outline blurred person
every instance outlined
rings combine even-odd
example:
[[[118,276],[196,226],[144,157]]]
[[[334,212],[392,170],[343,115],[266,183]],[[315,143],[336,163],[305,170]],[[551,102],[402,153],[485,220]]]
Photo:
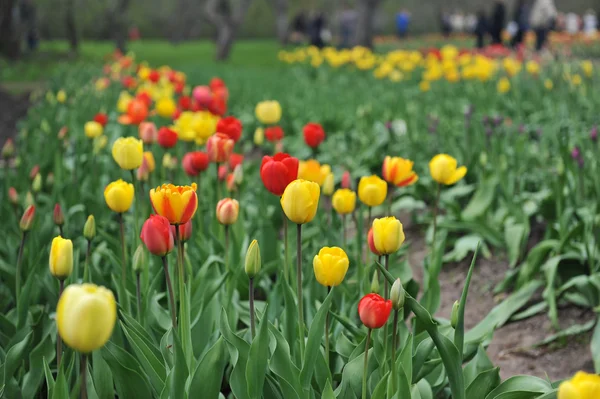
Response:
[[[583,31],[585,35],[590,36],[595,36],[597,32],[597,25],[598,23],[596,13],[592,9],[588,9],[583,17]]]
[[[565,24],[566,32],[571,35],[576,35],[579,31],[579,27],[580,23],[579,21],[579,17],[576,13],[572,12],[570,12],[566,14],[565,20]]]
[[[536,34],[536,51],[540,51],[545,44],[548,33],[553,26],[557,15],[557,11],[553,0],[535,0],[531,9],[530,18],[530,25]]]
[[[488,32],[488,24],[486,15],[484,10],[480,9],[477,13],[477,23],[475,28],[476,42],[477,49],[481,49],[485,47],[485,37]]]
[[[444,37],[448,37],[452,31],[451,21],[451,17],[450,13],[446,10],[441,8],[439,18],[440,23],[441,31]]]
[[[358,14],[350,5],[348,2],[345,2],[340,17],[341,44],[341,47],[348,48],[353,46],[353,39],[355,36],[355,29],[357,24]]]
[[[319,48],[324,47],[324,40],[325,27],[326,23],[324,14],[320,11],[317,11],[314,15],[310,22],[308,31],[309,33],[310,44]]]
[[[529,0],[518,0],[515,10],[514,16],[514,20],[517,26],[516,32],[511,41],[511,47],[516,48],[522,44],[524,37],[525,33],[529,30],[529,24],[530,12],[531,6]]]
[[[402,38],[406,36],[408,32],[408,28],[410,20],[410,14],[407,10],[403,9],[396,14],[396,25],[397,33],[400,38]]]
[[[22,0],[20,4],[19,11],[21,22],[23,26],[25,33],[27,45],[28,50],[31,52],[37,49],[38,43],[37,23],[36,12],[36,7],[33,0]]]
[[[452,31],[455,33],[460,33],[464,31],[465,20],[464,19],[463,13],[459,10],[458,10],[452,14],[450,22],[451,23]]]
[[[494,6],[491,18],[489,29],[490,34],[492,38],[492,44],[502,44],[502,31],[505,25],[505,18],[506,10],[505,5],[503,0],[497,0],[494,2]]]
[[[475,34],[475,32],[477,24],[477,17],[474,13],[469,13],[465,18],[465,29],[468,33],[473,34]]]
[[[305,40],[307,32],[307,19],[304,11],[300,10],[294,17],[292,21],[291,28],[291,32],[290,39],[291,43],[297,45],[302,44]]]

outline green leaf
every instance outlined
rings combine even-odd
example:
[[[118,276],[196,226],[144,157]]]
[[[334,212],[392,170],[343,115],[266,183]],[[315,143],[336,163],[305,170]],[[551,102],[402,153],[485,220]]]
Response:
[[[200,392],[207,398],[216,398],[219,396],[225,365],[227,364],[226,349],[226,343],[221,336],[208,350],[200,360],[192,377],[189,390],[192,396]]]
[[[272,372],[279,377],[282,391],[287,388],[281,382],[283,379],[289,386],[289,390],[282,392],[286,398],[300,398],[300,394],[302,393],[302,388],[300,384],[300,371],[291,358],[290,349],[288,344],[283,336],[273,325],[269,325],[269,330],[275,339],[276,345],[270,360],[269,365]]]
[[[152,392],[145,379],[142,377],[144,374],[139,364],[131,355],[121,348],[109,341],[101,350],[102,356],[109,366],[112,372],[113,378],[118,396],[124,398],[132,398],[137,397],[144,398],[148,398],[152,397]]]
[[[19,367],[23,361],[26,351],[33,336],[33,332],[29,332],[23,339],[11,347],[6,354],[6,358],[4,362],[4,370],[3,381],[5,385],[8,382],[10,378],[12,378],[15,372]]]
[[[238,399],[249,399],[247,392],[246,376],[245,373],[250,346],[246,341],[235,334],[231,329],[228,323],[228,318],[226,310],[222,308],[220,319],[220,330],[223,337],[227,343],[233,368],[229,380],[232,393]]]
[[[48,390],[48,397],[52,397],[52,395],[55,385],[55,381],[51,370],[45,357],[43,360],[45,379],[46,379],[46,383]]]
[[[177,333],[174,331],[173,338],[174,365],[169,374],[170,394],[171,398],[187,398],[188,396],[185,390],[186,382],[189,376],[189,372],[187,366],[186,357],[183,351],[184,349]]]
[[[112,374],[110,368],[99,351],[94,351],[91,355],[93,364],[92,371],[92,377],[94,386],[99,399],[114,399],[115,395],[114,391]]]
[[[473,359],[464,367],[463,372],[465,380],[465,385],[469,386],[478,375],[483,372],[491,369],[494,367],[492,363],[488,357],[483,345],[479,345],[476,353]]]
[[[54,387],[52,394],[52,399],[69,399],[69,389],[67,381],[65,377],[64,368],[64,362],[61,362],[61,365],[59,369]]]
[[[471,382],[467,388],[466,393],[466,397],[470,399],[485,399],[487,394],[489,393],[500,384],[501,378],[500,380],[499,368],[497,367],[492,369],[485,371],[481,373]]]
[[[27,399],[35,397],[36,394],[44,377],[44,366],[43,364],[44,358],[53,359],[55,354],[55,349],[51,338],[51,334],[48,332],[40,343],[35,347],[34,347],[29,356],[29,370],[25,375],[22,384],[23,389],[22,392],[23,398]]]
[[[527,231],[526,227],[522,224],[513,224],[505,227],[504,233],[509,259],[509,266],[514,267],[519,259],[521,254],[521,250],[526,231]]]
[[[455,346],[456,346],[461,357],[461,364],[462,362],[463,351],[464,341],[464,318],[468,292],[479,249],[479,243],[476,248],[471,262],[463,289],[461,297],[459,304],[458,313],[457,323],[455,328],[454,341]]]
[[[245,373],[246,375],[248,396],[251,398],[258,398],[262,395],[264,382],[266,373],[267,364],[269,356],[269,338],[267,314],[267,309],[265,308],[258,332],[251,343],[248,355],[248,360]]]
[[[537,377],[529,376],[514,376],[503,382],[485,397],[485,399],[508,399],[509,397],[514,399],[521,398],[525,399],[528,398],[534,398],[540,395],[539,394],[551,392],[553,387],[546,381]],[[515,396],[503,396],[509,392],[510,393]]]
[[[478,182],[478,189],[462,213],[462,218],[465,220],[473,220],[483,215],[492,203],[495,197],[495,190],[498,183],[497,178],[492,178]]]
[[[600,315],[596,320],[596,325],[592,337],[590,347],[591,345],[591,349],[592,357],[594,362],[594,366],[596,373],[600,373]]]
[[[321,396],[321,399],[336,399],[330,380],[327,380],[326,384]]]
[[[336,292],[335,288],[332,288],[313,319],[309,330],[302,370],[300,376],[302,386],[304,390],[308,390],[310,387],[310,383],[315,366],[317,362],[317,357],[319,353],[324,333],[325,320],[330,307],[333,296],[333,292]]]

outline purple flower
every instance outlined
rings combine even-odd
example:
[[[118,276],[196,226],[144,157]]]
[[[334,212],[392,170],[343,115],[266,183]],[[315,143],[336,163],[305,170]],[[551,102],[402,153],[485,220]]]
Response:
[[[571,152],[571,155],[574,160],[578,160],[581,156],[581,152],[579,148],[578,147],[574,147]]]
[[[597,126],[593,126],[590,132],[590,139],[594,142],[596,142],[598,138],[598,130]]]

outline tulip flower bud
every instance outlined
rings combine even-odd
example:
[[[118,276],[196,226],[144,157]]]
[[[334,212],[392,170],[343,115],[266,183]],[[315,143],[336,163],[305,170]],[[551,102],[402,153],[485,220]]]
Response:
[[[247,251],[245,259],[245,271],[247,275],[251,279],[257,275],[261,268],[261,261],[260,248],[258,243],[255,238],[251,243]]]
[[[224,198],[218,202],[216,209],[216,213],[217,219],[221,224],[225,225],[229,225],[234,224],[237,220],[239,213],[239,204],[237,200],[229,198]]]
[[[50,188],[51,187],[53,186],[54,182],[54,173],[51,172],[47,174],[46,181],[46,186]]]
[[[142,228],[140,236],[148,251],[157,256],[164,257],[174,248],[174,238],[171,229],[170,221],[165,217],[158,215],[151,215],[145,222]]]
[[[61,207],[59,203],[56,203],[54,208],[53,215],[53,219],[54,223],[58,226],[62,226],[64,223],[64,215]]]
[[[457,301],[455,301],[452,308],[451,315],[451,326],[454,328],[456,328],[458,321],[459,302]]]
[[[34,178],[31,186],[34,193],[36,193],[40,191],[42,186],[42,179],[40,174],[38,173],[37,173]]]
[[[30,228],[32,227],[35,215],[35,206],[33,205],[29,205],[22,216],[19,226],[21,231],[23,232],[27,232],[32,229]]]
[[[13,161],[13,164],[15,168],[19,168],[21,164],[22,160],[21,162],[21,158],[20,156],[16,156]]]
[[[18,204],[19,198],[18,194],[15,188],[14,187],[10,187],[8,192],[8,196],[11,203],[11,204],[16,205]]]
[[[117,317],[117,307],[113,293],[108,289],[91,284],[71,284],[65,289],[58,302],[56,313],[56,322],[59,335],[68,346],[82,353],[86,354],[102,347],[111,337]]]
[[[191,238],[192,232],[192,220],[190,219],[189,221],[183,224],[179,225],[179,232],[181,241],[185,243],[187,241]],[[177,236],[177,232],[176,227],[175,225],[171,225],[171,233],[175,239]]]
[[[371,282],[371,293],[375,293],[378,294],[380,287],[377,271],[375,271]]]
[[[133,261],[132,265],[134,273],[137,274],[141,273],[142,271],[146,266],[146,259],[145,252],[144,248],[142,244],[140,244],[134,253],[133,257]]]
[[[264,129],[260,127],[256,129],[254,133],[254,144],[258,146],[262,145],[264,142]]]
[[[335,185],[334,184],[334,177],[333,173],[329,173],[325,178],[322,187],[322,193],[327,196],[331,196],[333,193]]]
[[[556,164],[556,171],[559,176],[561,176],[564,174],[565,170],[564,162],[563,162],[562,158],[558,158]]]
[[[228,170],[228,169],[227,165],[220,165],[218,169],[218,177],[219,181],[225,181],[227,176]]]
[[[68,133],[68,127],[64,126],[58,131],[57,138],[60,140],[64,140]]]
[[[345,171],[342,176],[341,185],[342,189],[343,188],[349,189],[351,186],[351,176],[349,171]]]
[[[485,167],[486,166],[488,161],[488,157],[486,152],[481,152],[480,154],[479,161],[481,165]]]
[[[140,181],[147,181],[149,177],[150,170],[149,169],[149,165],[147,160],[144,156],[141,166],[137,169],[136,176],[139,182]]]
[[[14,155],[15,149],[14,143],[12,139],[10,138],[8,139],[7,139],[2,148],[1,153],[2,158],[8,159]]]
[[[32,193],[30,192],[32,191],[28,191],[25,198],[25,207],[27,207],[35,205],[35,201]]]
[[[93,240],[96,234],[96,228],[95,219],[93,215],[89,215],[84,225],[83,234],[85,238],[89,241]]]
[[[399,278],[393,283],[390,293],[390,300],[392,301],[392,305],[395,310],[400,310],[404,306],[405,298],[405,291]]]
[[[49,266],[51,274],[60,280],[64,280],[71,274],[73,266],[73,248],[71,240],[62,238],[61,236],[58,236],[53,239],[51,249],[50,251]]]
[[[377,294],[371,293],[366,295],[359,301],[358,308],[359,317],[364,325],[371,329],[381,328],[388,320],[392,307],[392,303],[390,300],[386,300]]]
[[[233,173],[233,179],[235,183],[235,184],[239,186],[243,181],[243,170],[241,165],[237,165],[234,170]]]

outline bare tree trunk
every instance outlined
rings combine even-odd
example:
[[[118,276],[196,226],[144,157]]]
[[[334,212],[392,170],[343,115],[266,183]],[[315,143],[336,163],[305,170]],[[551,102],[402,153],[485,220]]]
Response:
[[[75,18],[75,0],[67,0],[66,5],[66,15],[65,13],[66,21],[65,20],[67,37],[70,45],[70,52],[73,54],[77,54],[78,50],[78,39]]]
[[[17,0],[2,0],[0,3],[0,53],[10,59],[17,59],[20,55],[20,34],[18,28],[18,21],[15,20],[13,12],[17,4]]]
[[[117,48],[123,55],[126,51],[126,46],[128,30],[128,18],[127,14],[130,2],[130,0],[119,0],[116,7],[112,13],[112,31],[114,36],[115,44]]]
[[[359,45],[372,48],[373,30],[374,17],[376,8],[380,0],[359,0],[357,3],[358,19],[356,35],[356,43]]]
[[[279,42],[283,45],[287,44],[288,40],[288,36],[289,24],[288,18],[289,0],[271,0],[271,4],[274,9],[275,13],[276,23],[276,31]]]
[[[205,9],[207,20],[217,29],[216,48],[216,60],[226,60],[230,54],[236,34],[244,19],[252,0],[239,0],[231,4],[226,0],[208,0],[206,4]]]

